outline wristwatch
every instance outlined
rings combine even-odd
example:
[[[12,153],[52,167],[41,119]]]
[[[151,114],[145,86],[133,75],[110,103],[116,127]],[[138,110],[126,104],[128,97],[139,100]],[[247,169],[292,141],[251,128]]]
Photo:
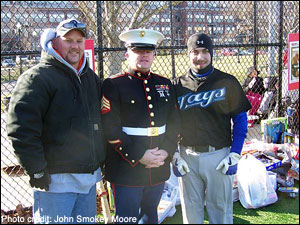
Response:
[[[43,171],[39,173],[34,173],[33,176],[35,179],[39,179],[44,176],[44,172]]]

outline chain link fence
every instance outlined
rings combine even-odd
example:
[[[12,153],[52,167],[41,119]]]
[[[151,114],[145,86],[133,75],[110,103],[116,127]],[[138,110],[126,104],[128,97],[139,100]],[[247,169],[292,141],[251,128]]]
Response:
[[[125,58],[125,46],[117,36],[126,29],[143,28],[158,30],[166,37],[157,50],[157,54],[152,71],[171,79],[177,76],[182,75],[189,69],[189,61],[186,51],[186,42],[189,36],[197,32],[207,33],[212,38],[214,46],[214,56],[213,63],[216,68],[233,75],[243,84],[248,67],[256,67],[268,87],[267,91],[272,93],[271,102],[263,106],[266,110],[259,115],[256,111],[252,114],[253,122],[249,128],[247,139],[261,139],[260,127],[258,123],[259,119],[272,117],[285,116],[287,106],[298,104],[299,90],[288,91],[288,68],[284,61],[287,48],[288,33],[299,33],[299,2],[295,1],[161,1],[1,1],[1,170],[1,209],[5,211],[14,210],[17,204],[21,203],[28,208],[33,202],[27,176],[23,176],[24,172],[18,163],[6,135],[6,110],[12,90],[19,76],[25,71],[39,62],[41,49],[39,39],[44,29],[50,27],[55,28],[61,20],[75,18],[87,24],[88,28],[88,39],[94,39],[96,72],[102,79],[126,69],[127,65]],[[296,111],[291,118],[289,127],[295,133],[299,134],[299,116]],[[258,109],[261,105],[252,105]]]

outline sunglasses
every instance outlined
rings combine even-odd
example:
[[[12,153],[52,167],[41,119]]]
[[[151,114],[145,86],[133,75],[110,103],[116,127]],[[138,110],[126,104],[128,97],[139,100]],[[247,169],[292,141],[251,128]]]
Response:
[[[69,22],[62,25],[63,27],[68,29],[73,28],[86,28],[86,25],[82,23],[79,23],[75,20],[73,20]]]

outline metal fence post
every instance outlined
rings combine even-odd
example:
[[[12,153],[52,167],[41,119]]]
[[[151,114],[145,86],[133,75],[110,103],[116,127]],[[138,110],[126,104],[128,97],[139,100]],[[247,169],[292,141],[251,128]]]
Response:
[[[171,45],[173,48],[174,44],[174,33],[173,28],[174,30],[173,23],[173,12],[172,1],[169,2],[170,10],[170,16],[171,38]],[[172,47],[171,51],[171,55],[172,71],[172,78],[174,79],[176,76],[175,67],[175,63],[174,50]]]
[[[284,112],[282,112],[282,100],[281,102],[282,94],[282,59],[283,41],[283,2],[281,1],[279,1],[279,24],[279,44],[280,42],[279,49],[278,60],[279,70],[278,75],[279,73],[279,83],[277,99],[278,103],[279,115],[282,116],[284,115]]]
[[[103,50],[102,33],[102,1],[97,1],[97,28],[98,46],[98,52],[97,50],[98,58],[98,75],[102,81],[104,79],[103,68]]]
[[[11,79],[11,70],[12,69],[8,68],[8,81],[12,80]]]
[[[257,2],[255,1],[253,1],[254,6],[253,7],[253,18],[254,22],[253,26],[254,32],[253,36],[253,41],[255,45],[254,47],[253,62],[255,69],[257,66],[257,39],[258,41],[257,36]]]

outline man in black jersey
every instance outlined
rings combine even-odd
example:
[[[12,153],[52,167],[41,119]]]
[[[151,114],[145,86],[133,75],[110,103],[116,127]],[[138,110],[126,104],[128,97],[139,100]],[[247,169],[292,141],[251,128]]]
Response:
[[[251,107],[240,84],[236,78],[213,67],[212,63],[213,55],[213,46],[210,37],[204,34],[194,34],[189,39],[187,44],[188,48],[188,54],[190,61],[190,68],[187,73],[173,80],[174,85],[181,117],[180,144],[180,154],[174,155],[176,162],[181,162],[182,158],[187,164],[190,172],[179,178],[181,194],[181,199],[184,223],[203,223],[204,217],[204,204],[205,200],[210,223],[228,224],[233,223],[233,201],[232,194],[233,176],[236,172],[238,162],[240,158],[240,154],[247,131],[247,112]],[[233,122],[233,131],[231,131],[231,122]],[[182,167],[177,169],[182,172]],[[178,163],[179,167],[184,164]]]

